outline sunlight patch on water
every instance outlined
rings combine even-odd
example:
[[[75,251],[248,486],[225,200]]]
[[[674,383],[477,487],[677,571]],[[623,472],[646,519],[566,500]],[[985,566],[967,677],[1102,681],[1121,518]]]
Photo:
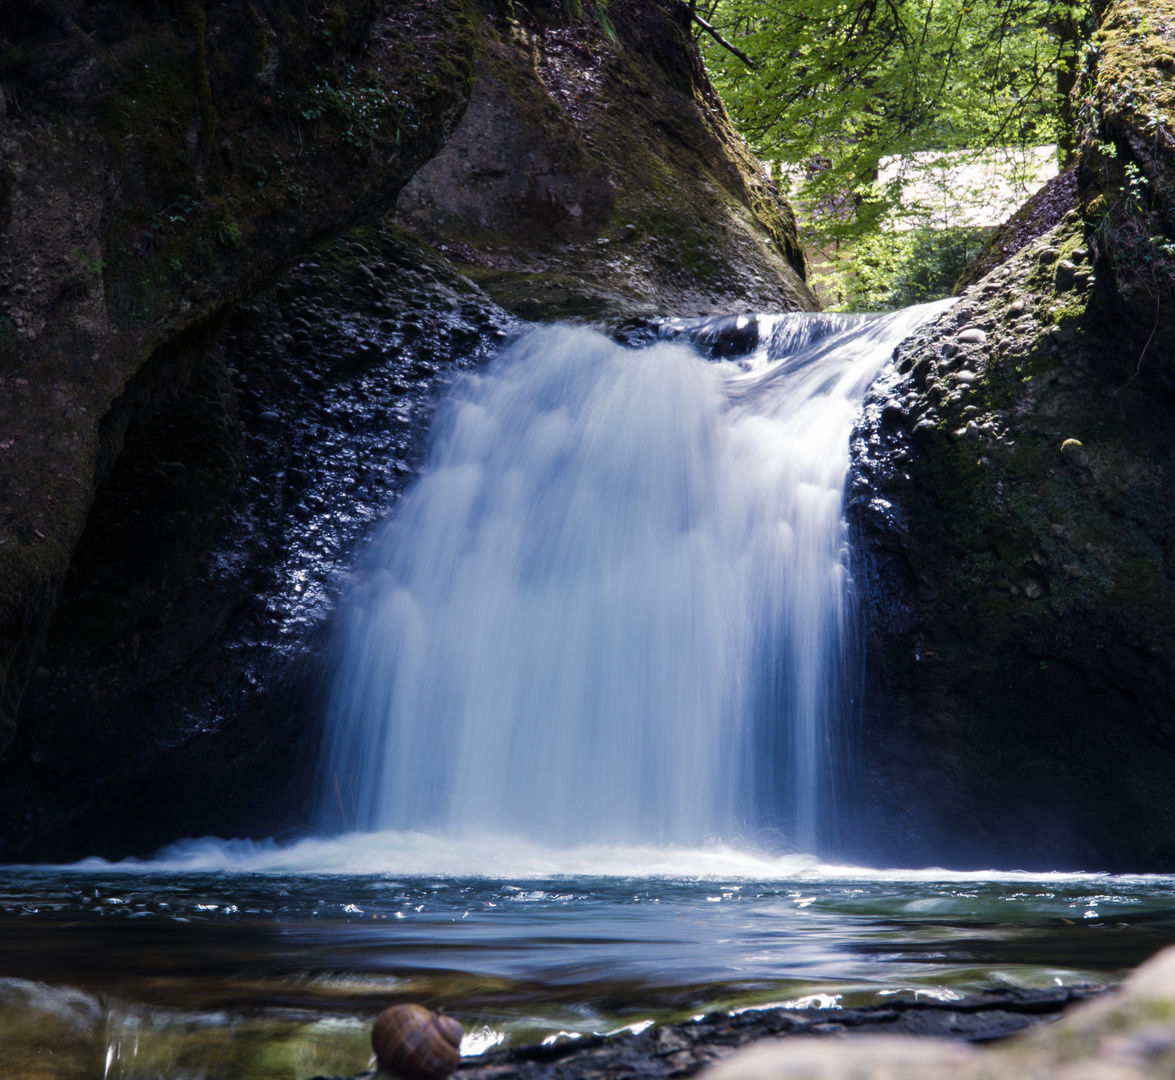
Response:
[[[494,1029],[486,1024],[464,1034],[460,1046],[460,1052],[463,1057],[476,1056],[504,1043],[507,1038],[507,1033],[503,1031]]]

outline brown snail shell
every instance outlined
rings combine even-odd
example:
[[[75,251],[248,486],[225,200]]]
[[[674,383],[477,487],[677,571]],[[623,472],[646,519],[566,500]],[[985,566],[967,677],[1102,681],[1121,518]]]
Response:
[[[460,1062],[461,1024],[453,1018],[435,1013],[417,1004],[400,1004],[387,1009],[376,1019],[372,1032],[372,1044],[379,1064],[411,1080],[443,1080],[456,1070]]]

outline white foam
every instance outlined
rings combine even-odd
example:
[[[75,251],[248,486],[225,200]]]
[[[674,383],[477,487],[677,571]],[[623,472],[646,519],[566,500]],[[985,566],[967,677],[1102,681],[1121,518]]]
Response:
[[[149,859],[127,859],[115,863],[94,857],[66,867],[77,872],[176,873],[211,872],[282,874],[377,875],[396,877],[479,877],[518,881],[571,877],[736,881],[790,881],[810,883],[1061,882],[1175,883],[1175,878],[1155,875],[1129,876],[1079,872],[878,868],[831,864],[805,854],[775,855],[723,844],[694,848],[641,845],[635,846],[592,844],[560,848],[497,832],[451,836],[385,830],[305,839],[292,843],[208,837],[182,840],[168,846]]]

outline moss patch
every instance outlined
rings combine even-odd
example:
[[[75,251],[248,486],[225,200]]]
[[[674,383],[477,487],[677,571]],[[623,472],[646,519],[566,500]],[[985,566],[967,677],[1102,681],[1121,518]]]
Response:
[[[1175,2],[1160,0],[1155,3],[1118,2],[1110,8],[1088,52],[1080,85],[1080,108],[1085,127],[1079,172],[1081,201],[1104,269],[1100,284],[1107,298],[1133,332],[1140,348],[1149,341],[1149,363],[1164,370],[1170,382],[1175,361],[1175,126],[1175,63],[1172,51],[1175,34]]]

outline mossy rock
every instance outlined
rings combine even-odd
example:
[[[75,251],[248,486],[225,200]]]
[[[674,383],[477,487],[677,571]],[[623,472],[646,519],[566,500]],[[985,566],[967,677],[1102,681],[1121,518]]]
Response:
[[[1109,8],[1087,54],[1086,69],[1082,76],[1085,128],[1078,173],[1080,197],[1100,265],[1099,286],[1112,310],[1121,317],[1148,365],[1161,372],[1167,385],[1175,379],[1175,139],[1169,129],[1175,112],[1175,70],[1171,42],[1175,29],[1175,2],[1165,0],[1145,4],[1122,0]]]
[[[904,345],[891,380],[879,385],[854,442],[858,495],[850,502],[869,637],[864,742],[867,765],[863,850],[906,865],[933,862],[954,866],[1079,867],[1150,870],[1175,866],[1175,813],[1166,796],[1175,774],[1175,589],[1166,547],[1175,531],[1175,418],[1096,284],[1086,225],[1075,212],[964,292],[956,306]]]
[[[682,11],[667,14],[630,0],[609,5],[604,22],[588,9],[573,17],[562,4],[541,4],[521,22],[491,11],[477,24],[476,87],[462,122],[445,149],[413,178],[397,204],[397,220],[430,240],[502,304],[525,318],[617,322],[632,316],[814,309],[819,305],[804,282],[805,266],[792,213],[734,130],[710,84]]]

